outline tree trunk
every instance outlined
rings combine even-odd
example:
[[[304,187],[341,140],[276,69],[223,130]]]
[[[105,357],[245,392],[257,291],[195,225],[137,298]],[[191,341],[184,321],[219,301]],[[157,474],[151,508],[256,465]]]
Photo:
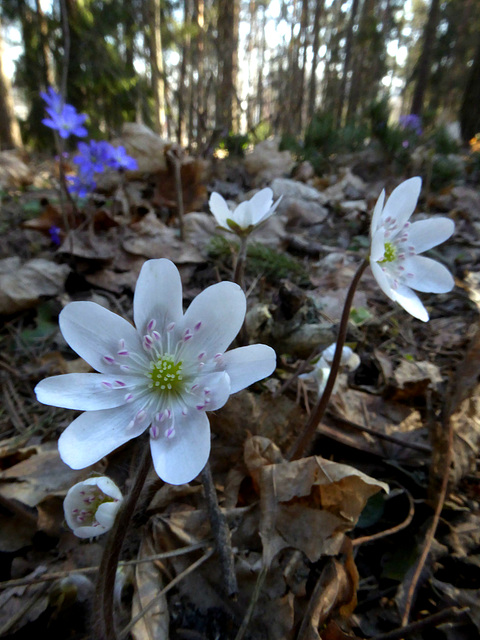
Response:
[[[313,116],[315,111],[316,93],[316,72],[318,64],[318,56],[320,45],[320,19],[323,12],[324,4],[324,0],[316,0],[313,27],[312,61],[310,81],[309,85],[308,114],[310,120]]]
[[[422,115],[425,92],[429,81],[431,70],[431,60],[435,39],[438,22],[440,5],[440,0],[432,0],[428,17],[424,28],[422,50],[417,64],[416,75],[416,82],[410,112],[418,116]]]
[[[480,130],[480,36],[474,58],[473,63],[470,69],[463,97],[460,113],[460,118],[461,130],[463,139],[467,142],[477,134]]]
[[[217,26],[218,36],[218,64],[219,72],[218,76],[219,82],[217,99],[216,128],[221,129],[225,136],[232,130],[232,126],[235,119],[235,113],[237,106],[235,100],[238,57],[238,34],[239,0],[218,0],[218,22]]]
[[[163,57],[161,33],[161,13],[160,0],[150,0],[150,55],[152,88],[154,97],[155,107],[155,120],[157,133],[162,137],[167,137],[166,107],[165,98],[165,89],[164,74]]]
[[[180,145],[184,144],[185,128],[185,87],[187,63],[189,56],[191,41],[191,16],[189,6],[189,0],[184,0],[184,31],[181,55],[181,60],[179,73],[178,94],[177,100],[178,110],[177,135],[177,140]]]
[[[0,148],[4,149],[17,148],[22,148],[22,143],[20,129],[14,113],[13,100],[11,86],[9,78],[5,75],[3,67],[3,57],[4,51],[2,29],[0,22]]]
[[[339,91],[336,119],[336,126],[341,127],[346,91],[348,74],[350,69],[353,34],[353,30],[358,10],[359,0],[353,0],[352,7],[350,11],[350,17],[347,28],[345,48],[343,70]]]

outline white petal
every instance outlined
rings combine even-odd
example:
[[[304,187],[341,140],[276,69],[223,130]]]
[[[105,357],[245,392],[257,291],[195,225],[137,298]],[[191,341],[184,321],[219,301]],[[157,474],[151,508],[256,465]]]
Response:
[[[383,189],[377,201],[373,212],[371,224],[371,236],[372,238],[378,228],[381,214],[383,210],[385,198],[385,190]]]
[[[386,203],[381,216],[381,223],[385,218],[390,217],[396,220],[399,229],[401,229],[406,221],[410,218],[416,207],[420,193],[422,181],[420,177],[414,177],[403,182],[394,189]]]
[[[439,262],[423,256],[415,256],[407,259],[402,263],[405,268],[407,274],[413,274],[409,277],[407,276],[406,282],[408,286],[421,292],[444,293],[452,290],[454,286],[454,280],[451,274],[446,267]]]
[[[243,229],[245,229],[252,225],[252,213],[250,207],[250,201],[244,201],[237,206],[234,212],[230,217]]]
[[[383,228],[381,228],[374,233],[372,239],[370,256],[372,261],[378,262],[384,258],[385,246],[385,232]]]
[[[59,452],[63,461],[73,469],[81,469],[93,464],[123,444],[141,434],[148,427],[148,423],[143,422],[130,425],[135,416],[142,407],[141,401],[136,401],[120,407],[98,411],[91,411],[83,413],[71,423],[61,435],[58,444]]]
[[[256,225],[262,220],[267,218],[266,217],[273,205],[273,191],[269,188],[264,188],[253,196],[249,202],[249,206],[251,214],[251,224]]]
[[[42,380],[35,388],[38,401],[44,404],[82,411],[107,409],[120,406],[125,403],[125,395],[134,382],[140,382],[140,380],[131,376],[122,376],[121,381],[119,376],[91,373],[74,373],[56,376]],[[123,382],[128,386],[116,388],[115,381]],[[112,388],[106,388],[103,382],[111,384]]]
[[[100,476],[102,477],[92,478],[92,480],[96,481],[95,483],[102,492],[106,495],[115,499],[120,502],[123,500],[123,495],[118,487],[109,477],[105,476]]]
[[[232,218],[232,214],[226,202],[222,196],[216,192],[213,192],[210,197],[209,202],[209,206],[212,213],[216,219],[217,223],[224,228],[228,228],[227,222],[226,222],[228,218]]]
[[[230,282],[222,282],[208,287],[194,299],[185,314],[183,324],[185,330],[189,329],[194,335],[185,346],[185,353],[190,353],[193,360],[200,352],[205,354],[205,361],[219,353],[223,353],[237,335],[244,321],[246,309],[246,302],[245,295],[242,290],[237,284]],[[193,329],[201,323],[198,331]]]
[[[374,261],[370,261],[370,265],[374,276],[377,282],[382,290],[390,299],[394,300],[393,294],[393,290],[391,284],[391,280],[379,265]]]
[[[444,242],[453,234],[455,227],[453,220],[443,217],[436,217],[425,220],[417,221],[410,226],[409,233],[408,244],[413,246],[416,253],[421,253]]]
[[[86,539],[98,536],[108,531],[108,528],[106,528],[101,525],[94,526],[77,526],[73,529],[74,535],[82,539]]]
[[[185,417],[177,419],[175,426],[175,435],[170,438],[159,435],[157,439],[151,438],[150,443],[153,461],[156,472],[165,482],[176,485],[187,483],[194,479],[202,470],[207,463],[210,451],[210,428],[208,419],[204,411],[195,411]]]
[[[231,393],[231,384],[229,375],[223,371],[203,375],[195,381],[198,385],[198,389],[187,399],[193,411],[196,406],[204,406],[205,400],[209,399],[204,408],[205,411],[210,411],[218,409],[224,406],[228,399]],[[209,390],[205,395],[204,393],[205,388]]]
[[[100,504],[95,514],[95,519],[107,530],[112,527],[121,504],[120,502],[104,502],[106,503]]]
[[[271,347],[261,344],[255,344],[231,350],[223,355],[222,362],[225,366],[225,370],[229,375],[231,383],[231,388],[230,393],[234,393],[249,386],[255,382],[268,376],[274,371],[276,364],[276,356],[275,352]]]
[[[147,333],[147,325],[152,318],[156,322],[155,329],[162,334],[170,323],[178,323],[183,316],[182,295],[182,285],[180,275],[176,266],[168,259],[158,259],[145,262],[141,270],[136,286],[134,298],[134,319],[137,329],[142,336]]]
[[[103,356],[115,357],[119,349],[120,340],[124,340],[126,349],[130,351],[136,351],[142,355],[143,351],[138,333],[131,324],[124,319],[95,303],[86,301],[69,303],[60,313],[59,320],[60,329],[65,339],[72,349],[98,371],[106,373],[117,373],[121,370],[114,365],[105,364]]]
[[[399,303],[408,313],[420,320],[426,322],[429,320],[429,316],[424,306],[416,294],[408,287],[404,285],[399,285],[397,290],[394,291],[395,297],[395,301]]]

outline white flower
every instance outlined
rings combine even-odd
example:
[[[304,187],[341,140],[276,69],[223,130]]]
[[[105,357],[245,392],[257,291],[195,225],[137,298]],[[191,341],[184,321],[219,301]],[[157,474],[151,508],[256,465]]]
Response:
[[[250,200],[240,203],[232,213],[229,208],[227,203],[221,195],[216,192],[212,192],[209,202],[210,209],[216,220],[219,226],[230,231],[248,233],[271,216],[275,211],[282,198],[281,196],[273,205],[273,191],[269,188],[264,188],[253,196]]]
[[[314,381],[318,386],[318,394],[323,393],[329,376],[336,348],[336,343],[333,343],[322,352],[320,357],[314,365],[314,369],[310,372],[299,375],[299,378],[308,381]],[[360,359],[358,355],[354,353],[350,347],[344,345],[342,352],[340,363],[340,367],[346,367],[350,371],[356,370],[360,363]]]
[[[415,210],[421,187],[421,178],[415,177],[401,183],[392,193],[384,206],[385,190],[380,194],[373,213],[371,228],[371,246],[370,263],[374,276],[384,293],[392,300],[397,302],[410,314],[423,321],[428,321],[429,316],[421,301],[412,289],[423,292],[442,293],[450,291],[454,285],[453,277],[447,269],[437,261],[417,255],[449,239],[454,230],[454,222],[448,218],[436,217],[411,223],[409,219]]]
[[[122,493],[110,478],[104,476],[87,479],[72,486],[64,499],[64,510],[66,522],[77,537],[86,538],[100,535],[110,530],[123,500]]]
[[[179,272],[173,263],[165,259],[147,261],[143,266],[136,286],[133,309],[136,328],[119,316],[92,302],[71,302],[60,314],[59,322],[62,333],[69,345],[99,373],[66,374],[45,379],[35,389],[39,401],[45,404],[86,411],[69,425],[59,439],[59,452],[64,462],[74,469],[87,467],[150,427],[150,443],[155,470],[163,480],[172,484],[183,484],[195,478],[206,464],[210,450],[210,426],[205,412],[222,408],[230,395],[271,374],[275,367],[275,352],[269,346],[258,344],[241,347],[224,353],[243,325],[246,308],[245,295],[239,286],[228,281],[212,285],[197,296],[184,315],[182,309],[182,287]]]

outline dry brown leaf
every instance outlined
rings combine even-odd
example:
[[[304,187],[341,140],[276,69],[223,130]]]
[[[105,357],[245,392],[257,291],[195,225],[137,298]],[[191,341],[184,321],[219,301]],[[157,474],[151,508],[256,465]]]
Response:
[[[145,562],[137,565],[135,573],[136,587],[133,598],[132,611],[132,620],[145,609],[144,614],[132,629],[131,633],[135,640],[168,640],[169,634],[169,611],[166,596],[157,596],[162,589],[161,574],[153,562]],[[138,555],[139,560],[156,554],[151,536],[143,536]],[[156,601],[153,606],[148,606],[152,601]]]
[[[9,315],[33,307],[39,303],[43,296],[53,297],[63,291],[65,281],[70,270],[67,265],[60,265],[42,258],[33,259],[22,265],[18,256],[0,260],[0,315]]]
[[[388,485],[376,480],[351,467],[324,459],[318,456],[287,462],[277,462],[273,464],[264,457],[263,452],[275,451],[265,438],[253,437],[245,446],[245,463],[250,472],[257,478],[260,497],[261,514],[259,528],[264,550],[264,562],[268,567],[281,549],[292,547],[303,551],[311,562],[315,562],[323,555],[335,555],[341,548],[345,532],[354,527],[369,497],[381,489],[388,491]],[[259,462],[265,465],[259,468]],[[257,455],[260,449],[262,456]]]

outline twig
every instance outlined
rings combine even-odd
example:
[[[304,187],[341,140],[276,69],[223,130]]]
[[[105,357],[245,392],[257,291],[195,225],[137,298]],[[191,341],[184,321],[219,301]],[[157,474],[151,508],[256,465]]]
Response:
[[[334,421],[339,422],[359,431],[367,433],[383,440],[388,441],[403,447],[430,454],[431,452],[431,447],[427,445],[406,442],[397,437],[382,433],[376,430],[359,424],[337,415],[329,411],[326,415]]]
[[[454,606],[431,615],[423,619],[394,630],[384,634],[378,635],[370,640],[400,640],[405,637],[429,627],[436,626],[449,620],[455,619],[463,615],[469,611],[469,607],[459,608]]]
[[[238,592],[238,587],[236,578],[230,532],[227,522],[224,515],[220,509],[209,463],[208,462],[201,474],[205,497],[207,505],[211,528],[215,541],[216,550],[219,555],[225,591],[230,598],[234,598]]]
[[[143,450],[137,473],[131,491],[119,513],[107,540],[99,569],[97,581],[94,614],[98,623],[98,640],[117,640],[114,621],[114,587],[119,558],[128,527],[134,513],[137,502],[151,466],[151,459],[150,448],[143,442]]]
[[[214,551],[213,549],[208,549],[207,552],[180,574],[179,574],[144,607],[119,634],[119,640],[123,640],[138,621],[147,613],[149,609],[157,603],[160,597],[164,595],[186,577],[194,571],[213,555]]]
[[[335,352],[330,372],[325,389],[322,395],[319,399],[303,431],[297,439],[287,457],[288,461],[300,458],[311,441],[328,405],[334,386],[339,369],[342,355],[343,347],[346,339],[350,310],[356,289],[361,277],[369,264],[369,260],[365,259],[359,267],[350,285],[345,301],[339,328]]]
[[[234,640],[243,640],[252,616],[263,586],[265,579],[267,575],[268,571],[267,567],[264,565],[261,571],[258,576],[252,596],[249,603],[248,608],[238,632]]]
[[[409,501],[409,511],[406,518],[399,524],[395,526],[369,536],[364,536],[352,539],[352,546],[356,547],[362,544],[374,541],[394,534],[406,528],[412,521],[415,511],[414,501],[410,493],[405,491]]]
[[[179,222],[180,236],[181,240],[185,240],[184,225],[184,209],[182,185],[181,172],[181,161],[176,150],[172,148],[168,150],[166,155],[171,161],[173,166],[174,172],[175,187],[177,204],[177,209]]]
[[[33,578],[28,577],[0,582],[0,590],[4,589],[30,585],[50,581],[54,581],[75,574],[95,573],[99,570],[99,566],[87,567],[60,571]],[[129,566],[162,560],[190,553],[206,547],[210,541],[204,541],[174,550],[165,552],[142,558],[126,561],[120,561],[118,564],[119,567]]]
[[[408,622],[412,605],[413,605],[415,594],[420,577],[431,548],[443,508],[447,493],[450,471],[453,455],[453,441],[454,431],[449,412],[444,418],[444,426],[448,436],[447,445],[443,469],[444,469],[441,486],[436,507],[431,526],[426,535],[423,550],[408,589],[407,594],[405,608],[402,619],[402,626],[406,626]]]

